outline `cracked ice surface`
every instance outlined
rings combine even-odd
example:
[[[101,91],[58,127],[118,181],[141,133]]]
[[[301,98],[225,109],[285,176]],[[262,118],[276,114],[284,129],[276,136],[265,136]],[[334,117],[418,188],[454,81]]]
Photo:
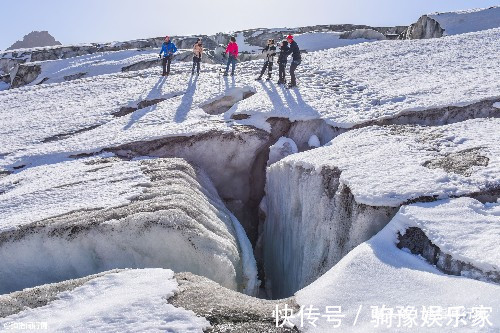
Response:
[[[495,118],[475,119],[440,127],[394,126],[383,127],[373,126],[347,132],[337,137],[324,147],[302,153],[289,156],[271,167],[271,172],[277,172],[281,164],[297,166],[314,170],[319,173],[323,167],[338,168],[342,171],[339,181],[349,187],[356,201],[370,206],[389,206],[396,207],[409,200],[425,196],[433,196],[443,198],[485,191],[500,187],[500,149],[498,143],[498,130],[500,126],[500,119]],[[455,170],[458,161],[448,165],[444,162],[451,156],[463,154],[472,149],[478,149],[477,157],[480,161],[471,160],[463,166],[470,173],[462,174],[460,170]],[[433,168],[426,166],[428,163],[436,164]]]

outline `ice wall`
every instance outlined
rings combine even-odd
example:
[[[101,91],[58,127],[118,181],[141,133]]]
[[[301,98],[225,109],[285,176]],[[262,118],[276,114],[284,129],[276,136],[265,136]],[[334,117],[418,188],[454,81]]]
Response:
[[[238,222],[225,207],[216,190],[205,173],[181,159],[159,159],[128,162],[98,158],[33,168],[1,179],[2,200],[0,206],[0,294],[28,287],[80,277],[116,268],[136,268],[159,267],[192,272],[209,278],[228,288],[254,294],[258,286],[256,266],[250,243]]]
[[[340,170],[324,168],[319,172],[279,162],[268,168],[267,176],[265,204],[267,208],[267,215],[262,236],[264,245],[266,288],[273,298],[283,298],[308,285],[331,268],[345,255],[356,246],[370,238],[385,226],[398,210],[393,207],[376,207],[360,204],[355,201],[348,187],[340,182]]]

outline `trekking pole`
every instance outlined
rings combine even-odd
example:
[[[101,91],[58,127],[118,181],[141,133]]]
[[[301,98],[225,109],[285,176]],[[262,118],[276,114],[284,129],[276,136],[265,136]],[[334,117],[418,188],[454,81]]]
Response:
[[[218,68],[219,88],[219,93],[221,93],[221,74],[223,70],[224,62],[224,56],[220,63],[223,66]]]

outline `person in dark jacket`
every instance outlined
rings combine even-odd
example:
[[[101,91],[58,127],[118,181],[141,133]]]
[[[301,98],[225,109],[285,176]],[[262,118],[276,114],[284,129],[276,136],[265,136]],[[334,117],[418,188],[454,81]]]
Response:
[[[177,50],[176,46],[170,41],[170,37],[166,35],[164,43],[162,44],[162,48],[160,52],[159,57],[162,58],[162,54],[164,55],[162,60],[163,72],[162,76],[168,76],[170,72],[170,67],[173,55]]]
[[[269,39],[266,46],[263,50],[262,53],[266,56],[264,64],[260,74],[256,79],[256,80],[260,81],[265,73],[265,72],[267,68],[268,74],[268,78],[265,80],[270,80],[272,75],[272,69],[274,58],[276,54],[276,47],[274,43],[274,39]]]
[[[278,56],[279,76],[278,84],[285,84],[286,82],[286,67],[288,54],[289,50],[288,43],[285,39],[280,46],[280,51]]]
[[[291,80],[288,86],[290,88],[295,87],[296,85],[296,79],[295,72],[296,68],[300,65],[301,61],[301,57],[300,50],[297,44],[293,39],[293,35],[289,35],[288,37],[287,35],[287,40],[290,46],[290,48],[288,52],[288,55],[292,54],[292,62],[290,68],[290,76]]]

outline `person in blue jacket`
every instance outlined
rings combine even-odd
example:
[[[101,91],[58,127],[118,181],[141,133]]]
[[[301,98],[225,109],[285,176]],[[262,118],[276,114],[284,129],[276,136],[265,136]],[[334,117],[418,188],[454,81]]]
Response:
[[[162,62],[163,70],[163,76],[168,76],[170,72],[170,67],[173,55],[177,50],[176,46],[170,41],[170,37],[166,35],[164,43],[162,44],[162,48],[159,55],[160,58],[164,55]]]

